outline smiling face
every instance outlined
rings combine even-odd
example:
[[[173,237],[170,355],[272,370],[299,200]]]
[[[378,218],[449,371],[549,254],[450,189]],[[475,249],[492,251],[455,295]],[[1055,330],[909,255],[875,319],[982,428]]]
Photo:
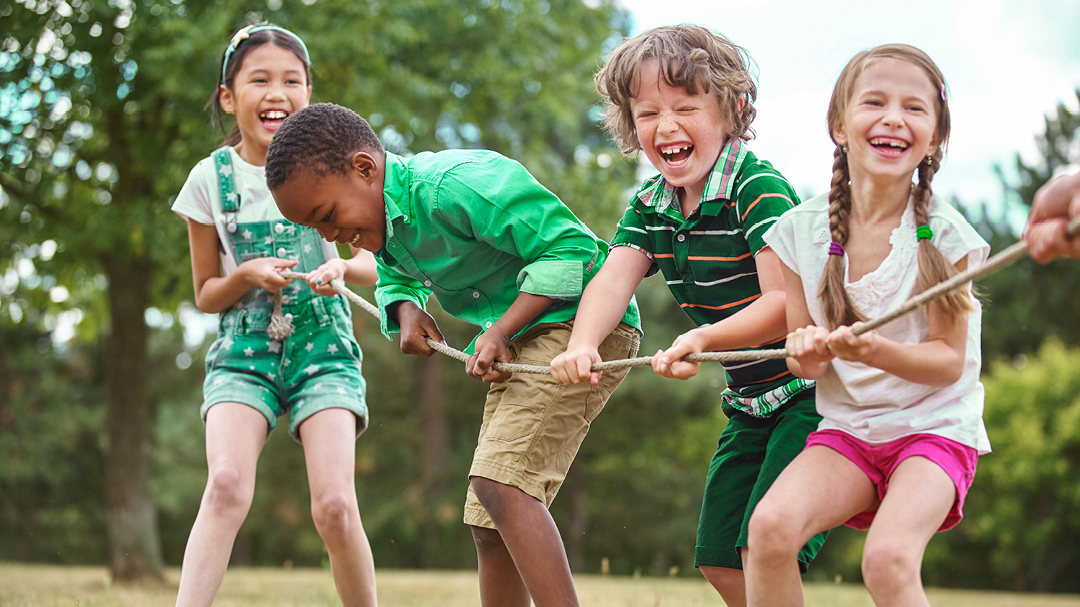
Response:
[[[691,95],[685,88],[669,86],[661,76],[658,61],[651,60],[643,63],[637,73],[635,83],[636,95],[630,98],[630,108],[639,144],[645,155],[671,185],[682,189],[679,200],[685,204],[697,205],[710,174],[729,136],[730,128],[723,120],[719,102],[715,94],[699,90],[699,94]]]
[[[242,139],[235,149],[245,161],[255,165],[263,165],[270,140],[288,115],[307,106],[311,95],[311,87],[306,80],[306,69],[303,62],[294,52],[271,43],[265,43],[245,54],[242,64],[233,77],[231,88],[222,85],[220,92],[220,104],[225,111],[236,116],[236,120]]]
[[[838,144],[847,146],[851,179],[867,178],[876,182],[909,180],[920,162],[937,151],[939,144],[937,106],[936,98],[941,94],[923,69],[908,61],[884,56],[867,65],[855,81],[841,124],[834,129],[833,138]]]
[[[382,166],[372,155],[365,152],[357,152],[351,159],[350,167],[345,174],[333,173],[322,177],[307,169],[298,170],[292,177],[271,192],[283,216],[292,222],[315,228],[325,240],[362,248],[372,252],[381,251],[385,242],[386,224]]]

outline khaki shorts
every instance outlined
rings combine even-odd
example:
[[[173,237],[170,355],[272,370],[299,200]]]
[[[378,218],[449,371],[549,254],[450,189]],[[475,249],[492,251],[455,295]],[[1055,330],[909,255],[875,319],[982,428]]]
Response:
[[[492,385],[487,396],[482,426],[469,475],[481,477],[517,488],[550,506],[562,483],[592,422],[630,369],[603,372],[598,386],[585,382],[574,385],[561,385],[550,375],[515,373],[508,381]],[[572,329],[572,322],[540,324],[514,340],[510,350],[511,361],[520,364],[548,365],[553,358],[565,351]],[[599,353],[604,361],[634,357],[638,352],[639,332],[625,323],[621,323],[599,346]],[[468,525],[496,529],[494,524],[470,486],[465,502],[464,521]]]

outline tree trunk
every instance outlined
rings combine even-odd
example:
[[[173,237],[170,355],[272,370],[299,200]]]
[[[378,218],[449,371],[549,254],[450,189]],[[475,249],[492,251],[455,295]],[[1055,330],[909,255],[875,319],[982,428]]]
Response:
[[[446,476],[450,437],[449,423],[446,412],[447,399],[443,382],[444,357],[437,354],[426,359],[423,363],[419,396],[420,420],[422,441],[421,448],[420,468],[426,512],[422,516],[422,531],[425,537],[436,538],[439,524],[438,511],[439,500],[446,489]],[[421,541],[420,566],[426,568],[436,566],[437,541]]]
[[[106,490],[109,504],[108,529],[110,544],[110,572],[114,581],[150,580],[163,581],[163,562],[155,510],[149,489],[150,423],[147,383],[147,367],[148,331],[143,317],[147,306],[150,262],[145,259],[126,259],[110,256],[104,262],[107,277],[111,322],[106,361],[109,449],[106,467]]]

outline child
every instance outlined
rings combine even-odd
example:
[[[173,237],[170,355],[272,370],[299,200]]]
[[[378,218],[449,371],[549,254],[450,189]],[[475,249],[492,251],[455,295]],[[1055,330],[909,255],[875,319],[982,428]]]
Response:
[[[668,350],[654,355],[654,370],[664,376],[685,379],[696,374],[700,364],[680,360],[685,354],[713,350],[756,349],[782,340],[785,333],[783,285],[779,261],[761,237],[776,218],[799,201],[794,190],[772,166],[748,151],[757,87],[748,71],[743,49],[704,28],[684,25],[654,29],[627,41],[614,50],[597,77],[597,89],[606,98],[605,124],[626,154],[641,149],[661,174],[646,181],[632,198],[613,239],[610,259],[583,295],[578,320],[566,352],[551,362],[557,380],[571,385],[588,379],[595,383],[601,374],[588,372],[591,364],[600,360],[596,348],[642,279],[661,270],[676,300],[699,327],[679,336]],[[780,360],[727,364],[728,386],[722,396],[722,409],[729,418],[710,466],[698,530],[695,563],[730,606],[745,603],[741,553],[746,545],[746,525],[753,508],[778,473],[797,454],[821,418],[815,413],[813,383],[792,376]],[[824,534],[809,541],[799,558],[804,570],[824,540]]]
[[[608,374],[597,386],[561,387],[549,375],[500,373],[491,366],[495,360],[546,364],[566,346],[582,289],[606,260],[607,246],[519,164],[489,150],[450,150],[405,158],[386,152],[366,121],[347,108],[318,103],[291,116],[274,137],[267,156],[267,182],[284,216],[318,229],[325,238],[373,250],[378,261],[377,301],[381,309],[383,334],[400,331],[402,352],[431,356],[425,337],[443,341],[438,327],[423,307],[433,292],[446,312],[483,328],[473,342],[466,372],[491,384],[473,460],[464,519],[471,527],[477,549],[482,603],[528,606],[530,597],[538,607],[578,603],[559,532],[547,510],[567,472],[590,425],[628,370]],[[622,311],[600,347],[604,360],[635,356],[639,337],[636,303],[623,301]]]
[[[831,191],[786,213],[765,236],[784,264],[787,294],[789,368],[800,377],[818,380],[818,410],[825,419],[759,504],[751,520],[747,586],[750,605],[801,605],[801,585],[794,566],[796,550],[808,536],[841,524],[868,531],[861,568],[867,588],[877,605],[928,605],[920,577],[922,555],[933,533],[956,525],[975,472],[977,456],[991,449],[982,420],[983,388],[979,381],[981,306],[965,288],[869,333],[854,335],[860,320],[881,315],[915,294],[986,258],[990,248],[957,211],[933,198],[930,185],[949,135],[950,117],[943,78],[936,65],[921,50],[905,45],[885,45],[857,54],[839,75],[828,110],[828,126],[836,147]]]
[[[354,257],[346,261],[313,230],[289,222],[281,217],[265,185],[264,168],[267,145],[285,117],[307,105],[311,94],[308,52],[297,35],[269,24],[243,28],[233,38],[223,57],[220,80],[210,104],[236,116],[236,126],[224,145],[194,168],[172,208],[188,221],[196,306],[205,313],[221,313],[218,336],[207,355],[202,416],[205,423],[209,480],[185,551],[177,605],[210,605],[222,581],[237,532],[251,505],[258,457],[268,435],[287,411],[291,415],[290,434],[304,446],[312,498],[312,514],[318,531],[327,547],[337,590],[344,605],[376,605],[373,558],[361,524],[354,484],[355,439],[368,426],[361,352],[351,332],[350,308],[344,298],[328,287],[331,280],[343,278],[358,284],[375,284],[373,255],[354,247]],[[280,293],[283,310],[296,328],[291,337],[274,339],[266,333],[274,304],[270,293]],[[278,273],[285,268],[310,273],[309,286],[292,285]]]

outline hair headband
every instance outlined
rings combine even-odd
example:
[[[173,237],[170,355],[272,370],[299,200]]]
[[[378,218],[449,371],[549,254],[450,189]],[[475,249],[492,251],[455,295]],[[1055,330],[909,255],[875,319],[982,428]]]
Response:
[[[232,38],[229,45],[226,49],[222,63],[221,74],[221,80],[224,85],[226,78],[226,71],[229,60],[239,44],[244,40],[250,37],[251,34],[265,30],[273,30],[281,32],[295,39],[300,45],[304,53],[304,60],[310,64],[310,56],[307,48],[302,39],[292,32],[278,26],[272,25],[249,25],[236,32]]]

